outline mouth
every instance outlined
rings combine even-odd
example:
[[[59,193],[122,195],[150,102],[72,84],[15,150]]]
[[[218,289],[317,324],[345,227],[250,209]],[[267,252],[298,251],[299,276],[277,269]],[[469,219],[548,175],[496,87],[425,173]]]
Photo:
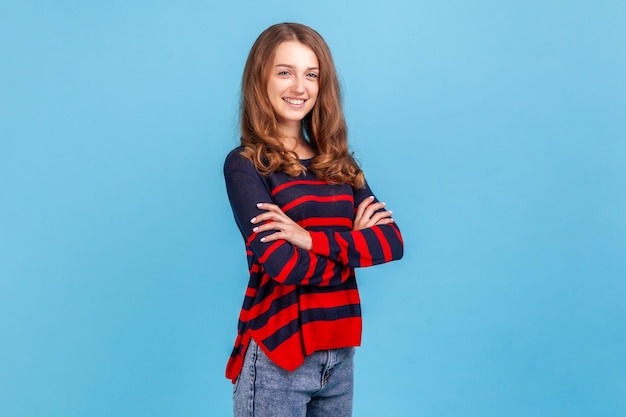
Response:
[[[300,105],[305,104],[303,103],[307,100],[301,99],[296,99],[284,97],[283,100],[290,104],[299,106]]]

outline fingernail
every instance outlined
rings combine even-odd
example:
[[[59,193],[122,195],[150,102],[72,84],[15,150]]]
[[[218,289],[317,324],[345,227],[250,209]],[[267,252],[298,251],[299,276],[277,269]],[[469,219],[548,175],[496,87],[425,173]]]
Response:
[[[382,205],[385,206],[386,206],[386,203],[385,202],[381,202]]]
[[[258,227],[255,227],[252,229],[254,233],[255,232],[258,230]]]
[[[389,214],[393,214],[393,211],[389,210],[388,211]]]
[[[261,207],[263,204],[264,203],[257,203],[257,207]]]
[[[261,242],[265,242],[265,237],[264,237],[260,239]]]
[[[251,219],[250,222],[253,223],[256,221],[256,217],[255,217]]]
[[[370,199],[374,199],[376,197],[372,196],[367,197]]]

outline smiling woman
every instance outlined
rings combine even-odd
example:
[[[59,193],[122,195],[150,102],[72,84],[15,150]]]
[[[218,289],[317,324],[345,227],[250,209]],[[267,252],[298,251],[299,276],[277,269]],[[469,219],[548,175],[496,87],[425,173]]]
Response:
[[[286,148],[295,151],[299,157],[309,158],[314,156],[314,152],[305,140],[300,140],[302,128],[301,122],[314,106],[317,98],[319,87],[318,81],[319,73],[319,64],[315,53],[307,46],[297,41],[285,41],[279,45],[275,52],[274,63],[267,85],[267,94],[277,118]]]
[[[338,80],[328,46],[318,33],[304,25],[287,23],[272,26],[260,35],[249,54],[242,82],[241,145],[227,155],[224,172],[231,208],[245,243],[250,277],[241,312],[235,345],[225,375],[234,382],[234,416],[274,417],[279,416],[350,416],[352,411],[354,348],[361,344],[361,309],[354,268],[379,264],[401,258],[403,254],[403,237],[384,204],[376,200],[348,149],[346,127],[342,112]]]
[[[316,156],[308,169],[327,182],[347,182],[361,188],[364,184],[363,174],[348,150],[347,131],[342,109],[340,87],[331,53],[323,38],[315,31],[303,25],[293,24],[282,24],[273,26],[261,34],[250,51],[243,74],[241,116],[241,143],[245,157],[251,160],[258,171],[267,175],[279,169],[290,175],[300,175],[306,170],[299,161],[299,157]],[[284,104],[285,90],[279,90],[271,96],[269,89],[274,77],[296,77],[299,69],[301,78],[303,67],[307,70],[307,82],[302,86],[295,86],[284,83],[283,88],[292,88],[287,98],[303,99],[304,94],[296,90],[313,81],[313,73],[318,83],[315,101],[307,113],[301,112],[293,126],[283,123],[276,113]],[[312,146],[313,152],[308,152],[307,146]],[[310,84],[308,94],[312,93]]]

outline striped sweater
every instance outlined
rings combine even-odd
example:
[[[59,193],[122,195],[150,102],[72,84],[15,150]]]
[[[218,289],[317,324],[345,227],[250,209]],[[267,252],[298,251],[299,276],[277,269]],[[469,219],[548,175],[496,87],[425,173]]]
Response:
[[[242,148],[237,148],[226,157],[224,173],[228,195],[235,220],[244,239],[250,277],[239,319],[235,345],[227,366],[226,376],[234,382],[239,374],[250,338],[254,339],[272,361],[290,372],[303,363],[305,356],[319,350],[358,346],[361,341],[361,309],[354,268],[370,266],[401,258],[403,253],[403,240],[395,223],[352,231],[355,209],[361,201],[373,194],[367,185],[362,189],[355,189],[349,185],[332,185],[320,180],[309,171],[297,177],[292,177],[280,171],[263,177],[250,161],[241,155]],[[259,239],[274,232],[255,233],[250,219],[264,212],[255,205],[260,202],[275,203],[293,220],[311,233],[313,249],[306,251],[284,240],[264,243]],[[303,165],[308,166],[312,160],[302,160]]]

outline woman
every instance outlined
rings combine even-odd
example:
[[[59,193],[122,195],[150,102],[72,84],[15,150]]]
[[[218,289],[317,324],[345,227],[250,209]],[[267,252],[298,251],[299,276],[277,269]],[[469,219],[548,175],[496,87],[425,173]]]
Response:
[[[235,346],[227,367],[226,376],[234,381],[234,416],[278,417],[289,416],[350,416],[352,407],[353,355],[361,340],[361,313],[354,268],[374,265],[402,258],[403,244],[399,230],[383,204],[374,198],[361,171],[348,150],[347,131],[342,111],[339,85],[329,48],[317,32],[301,24],[285,23],[272,26],[261,34],[250,51],[243,74],[241,110],[241,145],[226,157],[224,172],[230,204],[245,243],[250,277],[240,316]]]

